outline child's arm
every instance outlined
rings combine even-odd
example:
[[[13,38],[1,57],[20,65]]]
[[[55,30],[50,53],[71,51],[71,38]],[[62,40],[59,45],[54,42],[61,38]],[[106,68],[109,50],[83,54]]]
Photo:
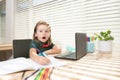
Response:
[[[29,54],[30,54],[30,58],[36,62],[40,64],[45,65],[51,62],[50,61],[47,57],[42,56],[38,56],[37,52],[35,48],[31,48]]]
[[[47,55],[52,54],[57,54],[61,53],[61,48],[60,48],[55,45],[54,45],[52,49],[44,51],[44,53],[49,54]]]

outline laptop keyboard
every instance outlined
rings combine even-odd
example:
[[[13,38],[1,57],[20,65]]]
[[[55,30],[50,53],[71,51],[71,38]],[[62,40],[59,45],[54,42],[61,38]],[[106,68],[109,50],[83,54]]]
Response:
[[[75,53],[71,53],[71,54],[64,55],[65,57],[68,56],[66,57],[71,57],[75,56]]]
[[[75,52],[66,52],[68,53],[63,53],[56,56],[72,56],[70,57],[75,56]]]

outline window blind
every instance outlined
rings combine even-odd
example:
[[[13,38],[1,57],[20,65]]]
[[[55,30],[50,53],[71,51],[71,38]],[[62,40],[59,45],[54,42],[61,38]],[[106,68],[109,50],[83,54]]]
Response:
[[[120,4],[120,0],[50,0],[50,1],[40,4],[34,5],[36,4],[29,6],[31,7],[30,11],[31,9],[31,16],[28,17],[31,17],[32,21],[31,23],[33,24],[30,28],[30,35],[32,36],[33,29],[35,24],[40,20],[44,20],[48,22],[51,26],[52,30],[52,37],[53,41],[60,42],[63,48],[64,47],[71,45],[74,46],[74,33],[77,32],[83,32],[87,33],[88,36],[90,36],[101,31],[105,31],[105,30],[109,29],[112,31],[112,35],[113,35],[115,39],[114,42],[114,50],[120,52],[119,48],[120,42],[119,43],[120,37]],[[30,24],[29,20],[25,20],[29,22],[27,23],[28,22],[23,23],[24,27],[29,23]],[[30,0],[30,2],[34,3],[34,0]],[[26,12],[26,16],[28,14],[26,10],[23,12]],[[18,25],[21,25],[19,22]],[[21,35],[25,37],[27,36]],[[22,26],[21,30],[23,28]],[[20,1],[22,0],[17,0]],[[29,0],[25,0],[27,1]]]
[[[63,0],[56,0],[54,2],[54,0],[47,3],[45,3],[41,5],[34,6],[33,10],[34,14],[33,15],[34,23],[38,21],[39,20],[44,20],[49,22],[47,23],[50,23],[52,30],[52,39],[57,42],[59,42],[59,40],[62,45],[62,47],[65,47],[70,45],[74,46],[74,40],[75,42],[74,33],[77,32],[82,32],[82,28],[81,24],[82,20],[81,15],[82,15],[81,11],[82,12],[80,8],[81,4],[80,5],[79,1],[69,0],[61,1]]]
[[[15,29],[14,36],[15,34],[14,38],[16,39],[20,39],[29,38],[29,24],[31,23],[30,20],[31,19],[30,16],[30,0],[17,0],[16,3],[15,17]]]
[[[115,38],[113,47],[114,51],[120,52],[119,48],[120,46],[120,41],[119,43],[120,37],[120,22],[119,24],[120,20],[120,0],[113,0],[115,1],[111,0],[89,0],[91,1],[87,0],[89,1],[86,0],[86,1],[82,3],[83,9],[84,9],[83,12],[84,16],[83,21],[84,31],[89,34],[90,34],[94,32],[99,33],[97,32],[108,30],[106,29],[110,29],[112,32],[112,34],[114,37]]]

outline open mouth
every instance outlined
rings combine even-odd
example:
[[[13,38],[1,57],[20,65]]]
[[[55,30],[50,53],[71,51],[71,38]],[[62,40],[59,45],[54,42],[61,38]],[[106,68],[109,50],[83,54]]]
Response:
[[[42,39],[46,39],[46,37],[42,37]]]

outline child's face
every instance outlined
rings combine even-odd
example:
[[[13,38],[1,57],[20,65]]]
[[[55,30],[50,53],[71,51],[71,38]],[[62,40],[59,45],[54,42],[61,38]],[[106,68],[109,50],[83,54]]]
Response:
[[[38,39],[40,41],[45,43],[49,38],[51,34],[49,27],[45,25],[39,25],[37,28],[37,30],[35,34],[35,35]]]

